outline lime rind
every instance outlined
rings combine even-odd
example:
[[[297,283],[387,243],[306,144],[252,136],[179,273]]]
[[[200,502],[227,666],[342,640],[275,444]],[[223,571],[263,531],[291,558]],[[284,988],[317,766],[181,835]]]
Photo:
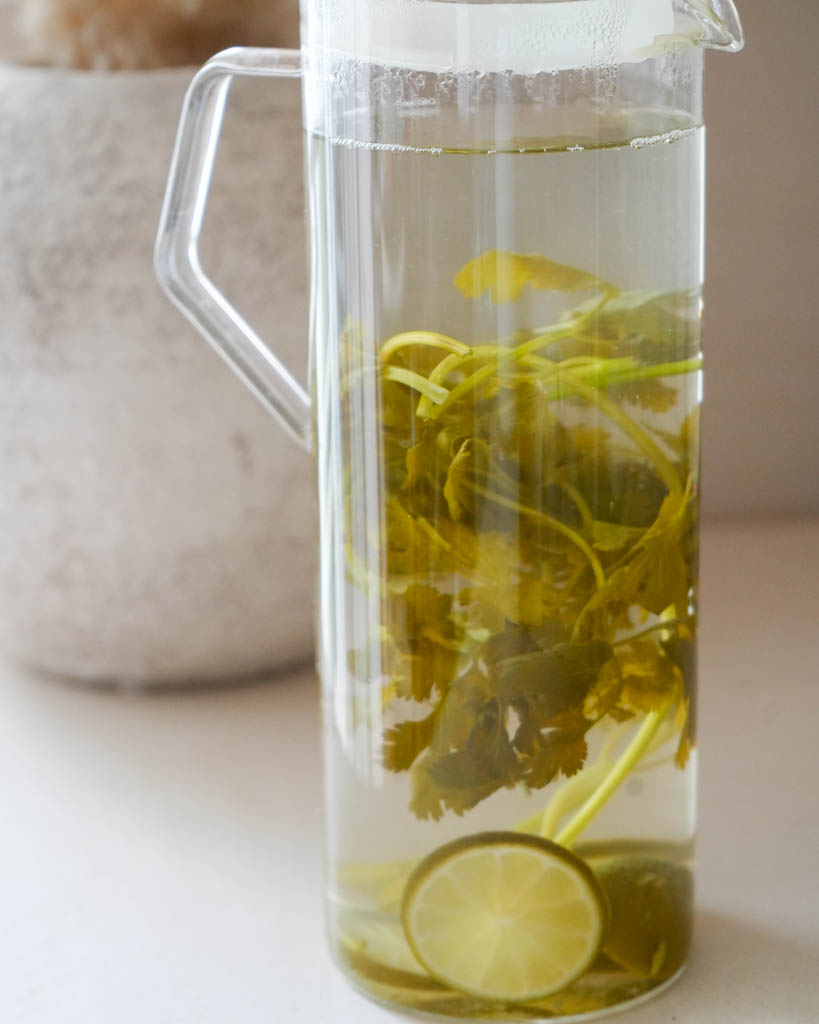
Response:
[[[607,901],[596,877],[585,862],[561,846],[540,837],[510,832],[490,832],[462,838],[439,848],[417,866],[407,881],[402,906],[403,931],[415,957],[433,979],[456,990],[490,1002],[523,1003],[545,998],[570,986],[593,965],[602,947],[607,921]]]

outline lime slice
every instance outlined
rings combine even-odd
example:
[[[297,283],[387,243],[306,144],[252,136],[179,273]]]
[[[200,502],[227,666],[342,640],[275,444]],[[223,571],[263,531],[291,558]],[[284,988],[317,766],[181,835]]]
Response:
[[[534,836],[508,832],[491,832],[461,839],[441,847],[419,864],[407,882],[402,909],[404,930],[413,953],[433,978],[457,990],[488,1001],[523,1002],[544,998],[567,987],[590,967],[601,947],[606,922],[605,899],[594,875],[583,861],[553,842]]]
[[[604,945],[604,953],[619,965],[641,977],[662,980],[672,977],[686,962],[691,940],[693,893],[692,875],[689,869],[657,858],[635,857],[616,860],[598,866],[597,873],[607,897],[610,909],[610,923]]]

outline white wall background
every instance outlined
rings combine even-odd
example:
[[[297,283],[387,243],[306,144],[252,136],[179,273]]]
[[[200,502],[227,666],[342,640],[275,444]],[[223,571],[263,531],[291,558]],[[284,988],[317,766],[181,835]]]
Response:
[[[706,316],[707,360],[704,507],[708,519],[819,514],[819,4],[814,0],[737,0],[747,35],[747,47],[740,55],[711,54],[708,61],[707,104],[709,131],[709,197],[708,304]]]

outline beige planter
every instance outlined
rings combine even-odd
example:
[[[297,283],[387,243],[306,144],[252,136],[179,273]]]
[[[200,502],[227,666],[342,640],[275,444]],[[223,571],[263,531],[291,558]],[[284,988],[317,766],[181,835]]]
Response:
[[[20,661],[67,676],[125,682],[184,682],[237,677],[307,657],[312,650],[313,531],[313,463],[283,433],[166,301],[153,277],[152,246],[181,103],[191,70],[107,74],[0,67],[0,481],[0,651]],[[218,171],[209,220],[205,262],[213,276],[294,368],[306,365],[306,311],[299,89],[249,83],[235,92]]]

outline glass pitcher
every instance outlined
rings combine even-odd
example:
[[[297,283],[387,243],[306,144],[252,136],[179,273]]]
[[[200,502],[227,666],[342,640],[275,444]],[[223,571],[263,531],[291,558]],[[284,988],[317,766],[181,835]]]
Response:
[[[697,590],[704,210],[703,48],[739,50],[743,35],[731,0],[406,0],[303,0],[303,51],[232,50],[215,57],[196,78],[187,101],[158,240],[157,273],[171,297],[293,435],[316,454],[320,502],[320,647],[325,755],[327,916],[334,957],[356,986],[375,1000],[442,1017],[583,1020],[657,993],[683,971],[690,943],[695,819]],[[233,75],[303,77],[312,282],[312,400],[204,274],[196,253],[226,96]]]

